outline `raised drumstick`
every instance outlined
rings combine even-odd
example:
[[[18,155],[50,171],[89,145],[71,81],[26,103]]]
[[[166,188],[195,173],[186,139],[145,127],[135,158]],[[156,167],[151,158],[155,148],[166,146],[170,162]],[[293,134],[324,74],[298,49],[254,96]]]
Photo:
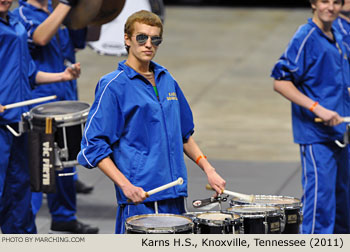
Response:
[[[255,200],[255,196],[253,195],[249,195],[236,192],[228,191],[229,190],[224,190],[220,193],[225,194],[235,197],[236,197],[245,201],[250,202],[248,203],[253,203]],[[206,188],[207,190],[211,190],[216,191],[208,184],[207,183]]]
[[[151,190],[147,192],[145,192],[145,194],[146,198],[147,198],[153,194],[157,193],[158,192],[162,191],[174,186],[183,184],[183,179],[184,178],[180,177],[178,179],[174,181],[164,185]],[[128,200],[128,202],[131,202],[131,200]]]
[[[18,107],[25,106],[29,105],[46,101],[55,99],[58,97],[56,95],[50,96],[38,98],[24,101],[10,104],[2,106],[4,110],[9,109],[10,109]]]

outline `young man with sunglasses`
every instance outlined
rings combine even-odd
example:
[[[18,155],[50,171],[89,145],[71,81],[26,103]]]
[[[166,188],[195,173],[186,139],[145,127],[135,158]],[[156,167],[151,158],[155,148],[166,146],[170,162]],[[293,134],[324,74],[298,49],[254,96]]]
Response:
[[[302,172],[303,200],[303,219],[301,232],[309,234],[350,233],[350,184],[349,147],[341,144],[346,128],[342,116],[350,115],[350,97],[348,91],[350,83],[349,58],[340,33],[331,26],[338,16],[344,2],[340,0],[310,0],[313,12],[313,17],[309,19],[308,23],[301,26],[293,37],[284,53],[276,64],[272,72],[272,76],[275,80],[273,89],[292,102],[292,117],[294,142],[300,145],[300,152]],[[314,118],[321,118],[323,123],[316,123]]]
[[[208,177],[208,181],[217,193],[221,193],[225,186],[225,181],[219,176],[198,147],[192,136],[194,129],[192,114],[191,110],[180,88],[167,69],[152,61],[162,40],[163,28],[160,18],[156,15],[147,11],[139,11],[130,16],[126,22],[124,39],[128,55],[127,60],[119,63],[117,70],[101,78],[96,88],[95,99],[90,111],[86,125],[78,160],[82,165],[88,168],[99,167],[115,184],[118,207],[115,233],[125,233],[125,220],[131,216],[143,214],[166,213],[181,214],[185,212],[185,198],[187,194],[187,173],[183,153],[196,162]],[[161,191],[146,198],[145,192],[176,180],[181,176],[184,180],[183,184]]]

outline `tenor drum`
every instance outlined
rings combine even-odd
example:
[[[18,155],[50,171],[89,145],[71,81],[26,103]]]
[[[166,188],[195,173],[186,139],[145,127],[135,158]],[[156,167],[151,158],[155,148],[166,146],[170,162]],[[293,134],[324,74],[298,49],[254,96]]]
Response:
[[[125,229],[127,234],[188,234],[193,233],[193,223],[191,219],[187,217],[179,215],[171,214],[146,214],[144,215],[138,215],[130,217],[126,220]]]
[[[194,222],[196,226],[194,233],[203,234],[231,234],[239,232],[239,220],[238,216],[230,213],[223,213],[215,211],[210,212],[206,212],[195,215]]]
[[[239,216],[240,222],[241,223],[240,228],[240,234],[281,234],[281,223],[282,215],[281,211],[279,207],[268,206],[248,205],[238,205],[227,209],[225,212],[234,214]]]
[[[281,223],[281,227],[282,233],[287,234],[299,234],[300,225],[302,221],[302,210],[301,212],[302,205],[301,201],[297,198],[285,196],[263,195],[256,195],[254,205],[269,206],[273,206],[280,207],[282,211],[283,215],[283,220]],[[231,206],[239,205],[252,204],[237,198],[233,198],[230,202]]]

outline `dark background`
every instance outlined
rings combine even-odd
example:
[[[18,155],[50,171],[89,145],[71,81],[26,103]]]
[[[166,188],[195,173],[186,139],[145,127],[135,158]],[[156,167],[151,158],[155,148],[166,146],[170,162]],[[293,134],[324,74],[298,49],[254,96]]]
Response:
[[[163,0],[164,4],[167,5],[193,5],[212,6],[216,5],[225,6],[248,6],[271,7],[310,7],[309,0]]]

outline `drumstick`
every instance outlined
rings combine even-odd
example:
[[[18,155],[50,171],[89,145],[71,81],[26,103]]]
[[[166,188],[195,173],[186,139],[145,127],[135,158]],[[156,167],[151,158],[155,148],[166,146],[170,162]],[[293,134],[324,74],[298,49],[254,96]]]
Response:
[[[249,195],[236,192],[234,192],[226,190],[222,190],[221,194],[226,194],[231,196],[239,198],[250,203],[253,203],[255,200],[255,196],[253,195]],[[208,184],[206,186],[207,191],[208,190],[212,190],[216,191]]]
[[[9,109],[10,109],[23,106],[29,105],[46,101],[54,99],[55,99],[58,97],[55,95],[51,96],[50,96],[39,98],[33,99],[25,101],[14,103],[6,105],[3,106],[4,110]]]
[[[343,118],[343,122],[348,123],[350,122],[350,117],[343,117],[342,120]],[[320,123],[324,121],[320,118],[316,118],[313,120],[317,123]]]
[[[151,190],[147,192],[145,192],[145,194],[146,198],[147,198],[153,194],[157,193],[158,192],[162,191],[174,186],[183,184],[183,179],[184,178],[180,177],[178,179],[174,181],[164,185]],[[131,202],[131,200],[129,199],[126,201]]]

